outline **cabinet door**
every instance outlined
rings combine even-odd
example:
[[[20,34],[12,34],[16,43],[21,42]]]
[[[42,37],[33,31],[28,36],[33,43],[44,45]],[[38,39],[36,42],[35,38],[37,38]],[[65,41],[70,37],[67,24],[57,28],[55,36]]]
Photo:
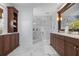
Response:
[[[3,36],[0,36],[0,56],[3,55]]]
[[[4,55],[7,55],[10,51],[10,36],[9,35],[5,35],[3,41],[4,39],[4,44],[3,51]]]
[[[15,35],[13,34],[11,35],[10,36],[10,40],[11,50],[15,49]]]
[[[77,48],[77,56],[79,56],[79,45]]]
[[[51,32],[50,37],[50,44],[53,45],[53,34]]]
[[[64,41],[62,37],[62,39],[60,38],[55,38],[55,44],[57,52],[61,55],[64,55]]]
[[[11,36],[10,34],[11,42],[11,48],[12,50],[16,48],[19,44],[19,34],[12,34]]]
[[[52,38],[52,44],[54,48],[55,46],[55,41],[54,34]]]
[[[76,51],[77,48],[75,47],[77,46],[69,42],[65,41],[65,55],[68,56],[76,56],[77,54],[77,49]]]
[[[13,27],[11,26],[11,22],[12,22],[14,17],[13,14],[13,8],[8,8],[8,31],[9,33],[13,32]]]
[[[19,34],[16,34],[15,37],[15,45],[16,47],[19,46]]]

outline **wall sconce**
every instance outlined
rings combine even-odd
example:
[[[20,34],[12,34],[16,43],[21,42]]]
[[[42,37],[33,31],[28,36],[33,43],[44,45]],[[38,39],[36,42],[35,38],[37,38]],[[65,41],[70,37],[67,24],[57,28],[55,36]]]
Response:
[[[57,21],[59,21],[59,16],[57,16]]]
[[[57,21],[60,21],[58,20],[62,21],[62,17],[61,16],[59,20],[59,16],[57,16]]]
[[[61,22],[62,21],[62,17],[60,17]]]

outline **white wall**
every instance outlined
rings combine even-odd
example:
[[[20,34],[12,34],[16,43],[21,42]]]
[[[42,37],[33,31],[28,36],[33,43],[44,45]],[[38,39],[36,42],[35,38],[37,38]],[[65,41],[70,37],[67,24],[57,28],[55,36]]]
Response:
[[[27,48],[28,48],[32,47],[33,43],[32,39],[33,41],[32,28],[33,14],[33,8],[31,7],[22,6],[18,7],[20,6],[16,7],[19,11],[18,18],[18,28],[20,35],[20,46]]]
[[[56,12],[52,14],[52,32],[58,32],[58,27],[57,18],[56,20],[57,16],[57,12],[55,11]]]
[[[5,4],[0,4],[0,8],[4,9],[3,10],[2,19],[1,18],[0,20],[2,20],[1,23],[0,27],[2,28],[2,33],[7,33],[7,9]]]

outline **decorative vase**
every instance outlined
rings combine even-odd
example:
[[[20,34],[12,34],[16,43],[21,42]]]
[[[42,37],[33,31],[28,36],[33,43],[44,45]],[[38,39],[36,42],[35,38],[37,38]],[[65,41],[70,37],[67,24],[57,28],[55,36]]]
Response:
[[[65,33],[69,33],[69,26],[66,26],[65,29]]]

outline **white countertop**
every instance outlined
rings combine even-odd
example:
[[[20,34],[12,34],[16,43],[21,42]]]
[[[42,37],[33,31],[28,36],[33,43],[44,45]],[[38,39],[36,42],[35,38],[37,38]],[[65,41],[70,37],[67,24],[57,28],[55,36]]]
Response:
[[[1,35],[6,35],[15,34],[19,32],[14,32],[12,33],[4,33],[0,34]]]
[[[56,34],[66,36],[74,38],[79,39],[79,35],[75,34],[70,34],[66,33],[54,32],[52,33]]]

